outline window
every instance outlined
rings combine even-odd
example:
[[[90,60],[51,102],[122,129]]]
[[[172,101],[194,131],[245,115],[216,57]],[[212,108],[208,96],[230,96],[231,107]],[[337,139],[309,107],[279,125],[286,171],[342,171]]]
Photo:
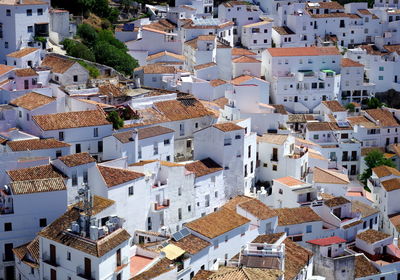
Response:
[[[184,129],[184,124],[182,124],[184,123],[180,124],[180,136],[183,136],[185,134]]]
[[[170,156],[166,156],[166,161],[170,161]]]
[[[47,226],[47,219],[45,218],[41,218],[39,221],[39,225],[40,227],[44,227]]]
[[[73,81],[76,82],[78,82],[78,75],[74,75],[73,77]]]
[[[27,112],[26,118],[28,122],[30,120],[30,116]]]
[[[4,46],[7,50],[9,48],[9,44],[10,43],[6,42],[5,41]]]
[[[231,138],[227,138],[225,139],[224,140],[224,146],[228,146],[231,145],[232,139]]]
[[[99,153],[103,152],[103,141],[98,141],[98,151]]]
[[[316,135],[313,135],[313,139],[318,140],[319,139],[319,135],[318,134],[314,134]]]
[[[28,33],[32,33],[33,31],[33,26],[27,26],[27,31]]]
[[[280,193],[278,194],[283,194],[283,190],[281,189],[280,188],[278,192]]]
[[[72,186],[76,186],[78,184],[77,171],[74,171],[72,174]]]
[[[249,145],[248,148],[248,158],[252,157],[251,156],[251,145]]]
[[[264,33],[268,33],[268,29],[264,29]]]
[[[277,171],[277,165],[273,165],[272,168],[273,171]]]
[[[11,16],[11,11],[12,10],[8,9],[6,11],[6,16]]]
[[[188,205],[188,212],[191,212],[191,205]]]
[[[380,66],[379,69],[379,71],[384,71],[384,67],[382,66]]]
[[[37,11],[37,15],[43,15],[43,9],[38,9]]]
[[[153,145],[153,155],[157,155],[158,153],[158,144],[156,141]]]
[[[311,233],[312,231],[312,225],[307,225],[306,228],[306,233]]]
[[[88,182],[88,172],[89,171],[85,170],[83,172],[83,182],[86,183]]]
[[[4,223],[4,231],[12,231],[12,223],[10,222],[6,222],[8,223]]]
[[[134,194],[134,187],[133,186],[129,186],[128,189],[128,195],[131,196]]]
[[[178,220],[182,220],[182,209],[180,208],[178,208]]]
[[[59,138],[58,136],[59,140],[60,141],[64,141],[64,132],[60,131],[59,134]]]
[[[57,150],[56,153],[56,158],[63,156],[62,155],[62,151],[61,150]]]
[[[148,217],[147,222],[147,229],[148,231],[152,230],[152,224],[151,217]]]
[[[196,130],[197,129],[199,125],[198,124],[196,121],[195,126]]]
[[[215,191],[214,195],[216,199],[217,197],[218,199],[218,191]]]
[[[164,141],[164,145],[169,145],[170,143],[170,139],[165,139]]]
[[[71,261],[71,253],[69,252],[67,252],[67,260],[70,261]]]
[[[229,238],[229,236],[227,235],[225,235],[225,242],[228,242]]]
[[[249,17],[248,20],[253,20],[253,17]]]
[[[27,17],[28,16],[32,16],[32,9],[27,9],[26,12]]]
[[[383,80],[384,79],[383,76],[379,76],[378,78],[379,80]]]
[[[268,40],[266,39],[264,39],[264,43],[268,43]]]
[[[237,135],[236,134],[235,139],[241,139],[241,135]]]
[[[98,137],[98,128],[94,128],[93,133],[94,131],[94,137]]]
[[[257,40],[253,40],[253,43],[256,44],[257,44]]]
[[[181,196],[182,194],[182,190],[179,186],[178,191],[178,196]]]

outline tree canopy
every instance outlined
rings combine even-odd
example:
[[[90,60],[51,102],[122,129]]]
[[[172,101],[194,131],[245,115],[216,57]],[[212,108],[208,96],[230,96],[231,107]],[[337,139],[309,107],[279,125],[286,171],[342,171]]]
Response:
[[[368,168],[361,174],[360,178],[365,185],[366,185],[367,180],[371,177],[373,168],[378,166],[385,165],[391,167],[395,167],[395,165],[392,160],[385,158],[383,153],[380,151],[376,149],[377,150],[373,150],[366,155],[364,161]]]

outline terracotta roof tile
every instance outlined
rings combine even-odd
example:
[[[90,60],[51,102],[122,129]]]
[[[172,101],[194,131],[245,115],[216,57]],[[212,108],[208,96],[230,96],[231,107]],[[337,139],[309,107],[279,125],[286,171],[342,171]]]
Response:
[[[22,69],[15,69],[14,71],[16,76],[19,77],[27,77],[36,76],[38,75],[36,71],[34,69],[30,68],[24,68]]]
[[[158,126],[152,126],[144,128],[140,128],[137,130],[138,134],[138,139],[140,140],[148,138],[176,132],[174,130],[166,127],[160,126],[156,125]]]
[[[137,131],[133,130],[129,130],[127,131],[116,133],[114,133],[113,136],[122,143],[125,144],[131,142],[133,142],[135,139]]]
[[[331,208],[334,207],[350,203],[350,201],[345,198],[341,196],[337,197],[335,197],[324,201],[324,204],[329,207]]]
[[[319,4],[317,5],[313,5],[307,4],[307,9],[327,9],[340,10],[344,10],[344,6],[343,6],[337,2],[333,1],[331,2],[322,2],[312,3],[315,4]]]
[[[224,132],[228,132],[232,131],[243,130],[244,128],[234,123],[230,122],[225,122],[227,123],[217,123],[212,126]]]
[[[352,126],[353,126],[357,125],[362,126],[369,129],[370,128],[378,128],[378,126],[373,122],[368,119],[364,116],[356,116],[352,117],[348,117],[347,119]]]
[[[175,241],[171,240],[170,243],[177,246],[188,253],[193,255],[198,253],[212,244],[192,234],[189,235],[183,238],[178,241]]]
[[[282,134],[269,134],[267,133],[257,138],[258,143],[259,142],[264,142],[279,145],[283,145],[287,139],[288,137],[288,135]]]
[[[7,57],[20,58],[25,56],[31,53],[40,50],[37,48],[28,47],[23,49],[22,49],[11,53],[7,55]]]
[[[275,108],[275,113],[280,113],[278,114],[286,115],[288,114],[284,106],[285,105],[277,104],[271,104],[271,106]]]
[[[347,175],[342,173],[337,172],[327,169],[320,168],[315,166],[314,171],[313,181],[316,183],[338,184],[349,184],[349,180]]]
[[[11,170],[7,171],[7,173],[13,182],[14,181],[24,181],[35,180],[44,179],[57,178],[61,178],[63,177],[61,173],[57,170],[52,165],[48,164],[49,165],[42,165],[33,167]]]
[[[376,150],[381,152],[383,154],[385,151],[386,150],[382,147],[364,147],[362,148],[361,149],[361,156],[365,156],[372,151]]]
[[[356,238],[364,241],[369,244],[373,244],[374,243],[390,237],[392,236],[383,232],[371,229],[369,229],[365,231],[358,234],[357,234]]]
[[[296,208],[284,208],[274,209],[276,212],[278,216],[278,224],[279,226],[283,226],[297,224],[313,222],[321,221],[321,219],[311,208],[307,207],[300,207]]]
[[[312,131],[328,131],[332,130],[331,127],[328,122],[308,122],[306,128],[307,126],[307,130]]]
[[[292,241],[287,237],[284,242],[285,246],[285,264],[284,279],[294,279],[308,264],[310,260],[313,255],[312,252],[305,248]]]
[[[49,97],[38,93],[32,92],[30,92],[10,101],[10,104],[16,106],[23,108],[30,111],[51,103],[57,100],[53,97]]]
[[[162,51],[148,56],[146,59],[148,61],[156,59],[164,56],[168,56],[174,58],[178,60],[183,61],[185,60],[185,57],[182,55],[181,55],[166,51]]]
[[[382,165],[377,167],[372,168],[372,172],[374,173],[380,178],[392,175],[399,176],[400,176],[400,171],[394,168],[388,166]]]
[[[335,12],[337,13],[321,14],[311,14],[309,15],[313,18],[348,18],[356,19],[361,18],[359,15],[355,14],[339,12]]]
[[[105,182],[108,187],[111,187],[125,183],[144,177],[145,175],[142,173],[137,172],[129,170],[118,168],[108,167],[99,165],[98,168]]]
[[[284,177],[276,179],[273,180],[276,181],[287,186],[296,186],[305,184],[306,183],[302,181],[290,176],[286,177]]]
[[[214,62],[210,62],[208,63],[202,64],[194,66],[195,71],[196,70],[199,70],[215,66],[218,65]]]
[[[57,158],[67,166],[70,167],[87,164],[94,162],[96,162],[95,158],[92,157],[89,153],[85,152],[81,153],[77,153],[60,157]]]
[[[318,239],[310,240],[306,242],[308,243],[320,246],[328,246],[336,244],[345,243],[346,243],[346,240],[337,236],[334,236],[330,237]]]
[[[256,199],[253,199],[248,201],[238,204],[238,206],[255,217],[261,220],[264,220],[272,218],[277,216],[277,213],[262,202]]]
[[[213,116],[213,113],[206,108],[195,98],[186,98],[188,99],[171,100],[167,101],[163,101],[154,103],[154,107],[164,116],[170,121],[175,121],[187,119],[198,118],[208,116]]]
[[[143,73],[146,74],[175,74],[177,73],[177,69],[173,66],[167,66],[159,64],[147,64],[149,65],[142,66],[135,69],[133,70],[135,71],[139,71],[143,70]]]
[[[351,201],[352,205],[352,210],[350,211],[357,213],[361,213],[361,214],[363,218],[368,217],[379,212],[380,211],[366,204],[356,200],[353,200]]]
[[[274,21],[270,20],[265,20],[263,19],[262,21],[254,23],[244,25],[243,27],[248,28],[256,27],[264,25],[269,24]]]
[[[101,85],[97,88],[99,88],[99,93],[102,94],[114,97],[118,97],[125,96],[125,92],[119,87],[115,85],[110,83],[106,83],[106,84]],[[108,103],[107,105],[109,106]]]
[[[162,258],[148,269],[145,271],[137,275],[130,279],[131,280],[148,280],[157,278],[162,279],[161,275],[162,275],[176,268],[173,261],[171,261],[166,258]]]
[[[335,112],[344,112],[347,110],[336,100],[332,100],[330,101],[322,101],[322,105],[323,103],[330,111]]]
[[[232,56],[256,56],[256,53],[253,52],[249,50],[241,48],[232,48],[231,52]]]
[[[63,58],[56,56],[51,55],[47,55],[43,60],[41,64],[42,66],[46,66],[51,68],[53,72],[62,74],[64,73],[73,66],[76,62],[72,60]]]
[[[245,56],[241,56],[239,57],[238,57],[232,60],[233,63],[261,63],[261,61],[256,59],[252,57]]]
[[[341,66],[344,67],[364,67],[364,65],[356,61],[352,60],[348,58],[342,58],[341,62]]]
[[[400,178],[395,178],[387,180],[386,180],[382,182],[381,183],[385,190],[388,192],[400,189]]]
[[[217,172],[218,172],[224,169],[223,168],[212,160],[213,159],[207,158],[205,159],[196,161],[185,165],[185,167],[188,171],[193,172],[194,172],[196,177],[200,177]]]
[[[361,254],[355,256],[355,267],[354,278],[357,279],[366,277],[378,274],[380,273],[378,270],[363,254]]]
[[[239,206],[242,202],[243,203],[250,201],[255,199],[254,198],[247,196],[243,195],[239,195],[232,198],[226,202],[223,206],[223,207],[233,211],[236,211],[238,204]]]
[[[13,66],[3,65],[5,64],[0,64],[0,76],[5,74],[13,70],[14,68]]]
[[[60,113],[43,115],[37,115],[32,117],[33,119],[42,130],[54,130],[65,129],[94,126],[111,125],[111,123],[106,120],[104,113],[98,110],[93,110],[89,111],[81,111]]]
[[[216,80],[212,80],[209,82],[212,87],[215,87],[226,84],[227,82],[223,80],[219,79],[214,79]]]
[[[37,235],[32,241],[12,249],[16,257],[21,261],[33,268],[38,268],[39,266],[39,238]]]
[[[52,138],[48,138],[50,139],[31,139],[27,140],[9,141],[7,142],[7,146],[13,151],[15,152],[20,151],[27,151],[38,150],[51,149],[68,147],[71,145],[70,144],[63,142],[57,140]]]
[[[376,121],[379,121],[380,125],[383,127],[399,126],[400,125],[399,123],[390,111],[379,108],[380,109],[372,109],[366,110],[366,113],[372,118]]]
[[[291,47],[287,48],[268,48],[267,50],[270,54],[270,55],[274,57],[295,56],[317,56],[336,55],[340,55],[340,53],[336,47]]]
[[[194,231],[204,236],[212,239],[236,228],[245,225],[251,221],[247,219],[240,215],[235,212],[225,208],[223,208],[215,212],[209,214],[203,217],[188,223],[185,226]]]
[[[279,232],[281,233],[276,233],[260,235],[255,238],[251,243],[260,243],[273,244],[277,242],[284,234],[284,232]]]
[[[274,29],[272,30],[274,30],[280,35],[292,35],[296,33],[292,31],[289,27],[285,26],[276,26],[272,28]]]
[[[42,179],[33,180],[11,182],[10,186],[14,195],[28,194],[44,192],[49,192],[66,190],[66,185],[65,187],[64,179],[60,177],[56,178]]]

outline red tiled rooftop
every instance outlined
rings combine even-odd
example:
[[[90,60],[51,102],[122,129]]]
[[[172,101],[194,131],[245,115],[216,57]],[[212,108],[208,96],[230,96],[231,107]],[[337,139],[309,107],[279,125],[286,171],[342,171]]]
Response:
[[[335,244],[344,243],[346,242],[346,240],[341,238],[337,236],[335,236],[331,237],[325,238],[310,240],[306,242],[308,243],[321,246],[327,246]]]
[[[130,271],[131,277],[134,276],[152,261],[153,261],[153,259],[146,257],[137,255],[130,257]]]

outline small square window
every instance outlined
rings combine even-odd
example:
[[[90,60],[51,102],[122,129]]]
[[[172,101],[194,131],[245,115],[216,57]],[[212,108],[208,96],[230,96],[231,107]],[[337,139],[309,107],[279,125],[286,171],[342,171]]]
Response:
[[[134,194],[134,187],[133,186],[129,186],[128,191],[128,195],[131,196]]]
[[[8,9],[6,11],[6,16],[11,16],[11,11],[12,10]]]
[[[27,26],[27,31],[28,33],[32,33],[33,31],[33,26]]]
[[[37,11],[37,15],[43,15],[43,9],[38,9]]]
[[[76,82],[78,82],[78,75],[74,75],[73,77],[73,81]]]
[[[170,143],[170,139],[165,139],[164,141],[164,145],[169,145]]]
[[[272,168],[273,171],[277,171],[277,165],[273,165]]]
[[[67,260],[70,261],[71,261],[71,253],[69,252],[67,252]]]
[[[4,231],[12,231],[12,223],[10,222],[6,222],[8,223],[4,223]]]
[[[41,227],[46,227],[47,225],[47,219],[45,218],[41,218],[39,221],[40,228]]]
[[[26,12],[27,17],[28,16],[32,16],[32,9],[27,9]]]

